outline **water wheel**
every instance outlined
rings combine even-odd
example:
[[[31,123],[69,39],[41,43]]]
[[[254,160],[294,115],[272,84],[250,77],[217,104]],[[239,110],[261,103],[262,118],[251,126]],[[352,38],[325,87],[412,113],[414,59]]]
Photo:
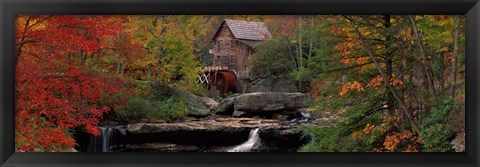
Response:
[[[211,81],[209,85],[210,87],[213,86],[218,90],[220,94],[231,93],[235,93],[237,92],[236,83],[236,78],[237,80],[235,73],[232,71],[217,71],[219,72],[215,72],[213,76],[211,77]]]

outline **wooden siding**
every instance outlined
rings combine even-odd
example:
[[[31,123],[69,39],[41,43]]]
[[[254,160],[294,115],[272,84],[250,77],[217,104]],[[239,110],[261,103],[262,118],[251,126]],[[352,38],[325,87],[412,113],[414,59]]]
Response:
[[[213,66],[227,66],[231,70],[235,70],[240,78],[248,78],[248,61],[250,56],[254,51],[252,47],[257,43],[262,41],[267,38],[270,38],[271,36],[265,24],[260,22],[249,22],[243,21],[225,20],[221,25],[217,31],[213,38],[213,44],[214,48],[212,49],[214,57],[213,60]],[[233,26],[233,30],[231,26]]]
[[[215,37],[213,41],[214,47],[214,61],[213,66],[226,66],[230,69],[239,72],[244,72],[248,70],[248,58],[252,52],[252,48],[238,41],[225,23],[223,23],[220,28]]]

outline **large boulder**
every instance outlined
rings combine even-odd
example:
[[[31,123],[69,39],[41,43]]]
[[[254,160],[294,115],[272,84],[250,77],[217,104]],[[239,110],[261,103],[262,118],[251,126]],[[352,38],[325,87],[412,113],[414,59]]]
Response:
[[[298,109],[307,107],[307,103],[311,98],[308,94],[302,93],[295,93],[273,92],[257,92],[253,93],[241,94],[222,100],[216,109],[214,113],[226,115],[234,114],[234,116],[251,115],[273,114],[282,112],[295,111]]]
[[[225,115],[229,115],[233,113],[234,112],[234,108],[235,98],[239,95],[234,95],[222,100],[217,106],[217,108],[213,111],[217,114]]]
[[[220,103],[211,98],[207,97],[199,97],[202,102],[211,110],[213,111],[214,110],[218,107],[219,104]]]
[[[293,93],[271,92],[256,92],[254,93],[250,93],[241,95],[236,97],[235,102],[235,110],[249,112],[267,112],[271,111],[273,112],[277,111],[294,110],[299,108],[303,108],[307,106],[306,103],[310,97],[308,94],[302,93]]]
[[[208,99],[201,97],[195,95],[187,91],[180,89],[173,89],[172,92],[175,96],[180,97],[185,100],[186,105],[186,109],[185,110],[188,116],[199,117],[205,117],[210,115],[212,110],[208,107],[213,107],[216,105]]]

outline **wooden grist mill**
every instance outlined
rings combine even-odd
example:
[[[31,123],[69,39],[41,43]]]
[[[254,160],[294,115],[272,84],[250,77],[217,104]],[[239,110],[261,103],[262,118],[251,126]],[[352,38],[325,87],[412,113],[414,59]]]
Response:
[[[226,93],[235,93],[245,91],[245,84],[249,81],[248,61],[249,57],[254,53],[254,46],[259,43],[271,37],[271,35],[265,23],[261,22],[257,22],[234,20],[224,20],[220,25],[212,39],[212,43],[214,48],[209,50],[209,54],[213,54],[213,66],[202,68],[198,78],[198,82],[206,85],[210,96],[217,97]]]

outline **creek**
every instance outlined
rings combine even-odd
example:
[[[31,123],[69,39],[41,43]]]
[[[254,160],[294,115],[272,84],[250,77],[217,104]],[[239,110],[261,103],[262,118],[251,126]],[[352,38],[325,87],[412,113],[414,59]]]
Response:
[[[233,95],[219,102],[203,97],[196,96],[184,91],[183,96],[189,97],[187,101],[188,116],[179,121],[167,122],[160,120],[146,120],[126,125],[98,126],[98,130],[102,133],[98,136],[93,136],[79,130],[76,139],[80,146],[76,149],[81,152],[203,152],[294,152],[311,140],[313,136],[304,137],[297,128],[303,125],[319,125],[322,120],[312,116],[305,103],[309,100],[309,95],[301,93],[259,92]],[[195,111],[202,111],[206,108],[206,115],[202,112],[198,113]]]

